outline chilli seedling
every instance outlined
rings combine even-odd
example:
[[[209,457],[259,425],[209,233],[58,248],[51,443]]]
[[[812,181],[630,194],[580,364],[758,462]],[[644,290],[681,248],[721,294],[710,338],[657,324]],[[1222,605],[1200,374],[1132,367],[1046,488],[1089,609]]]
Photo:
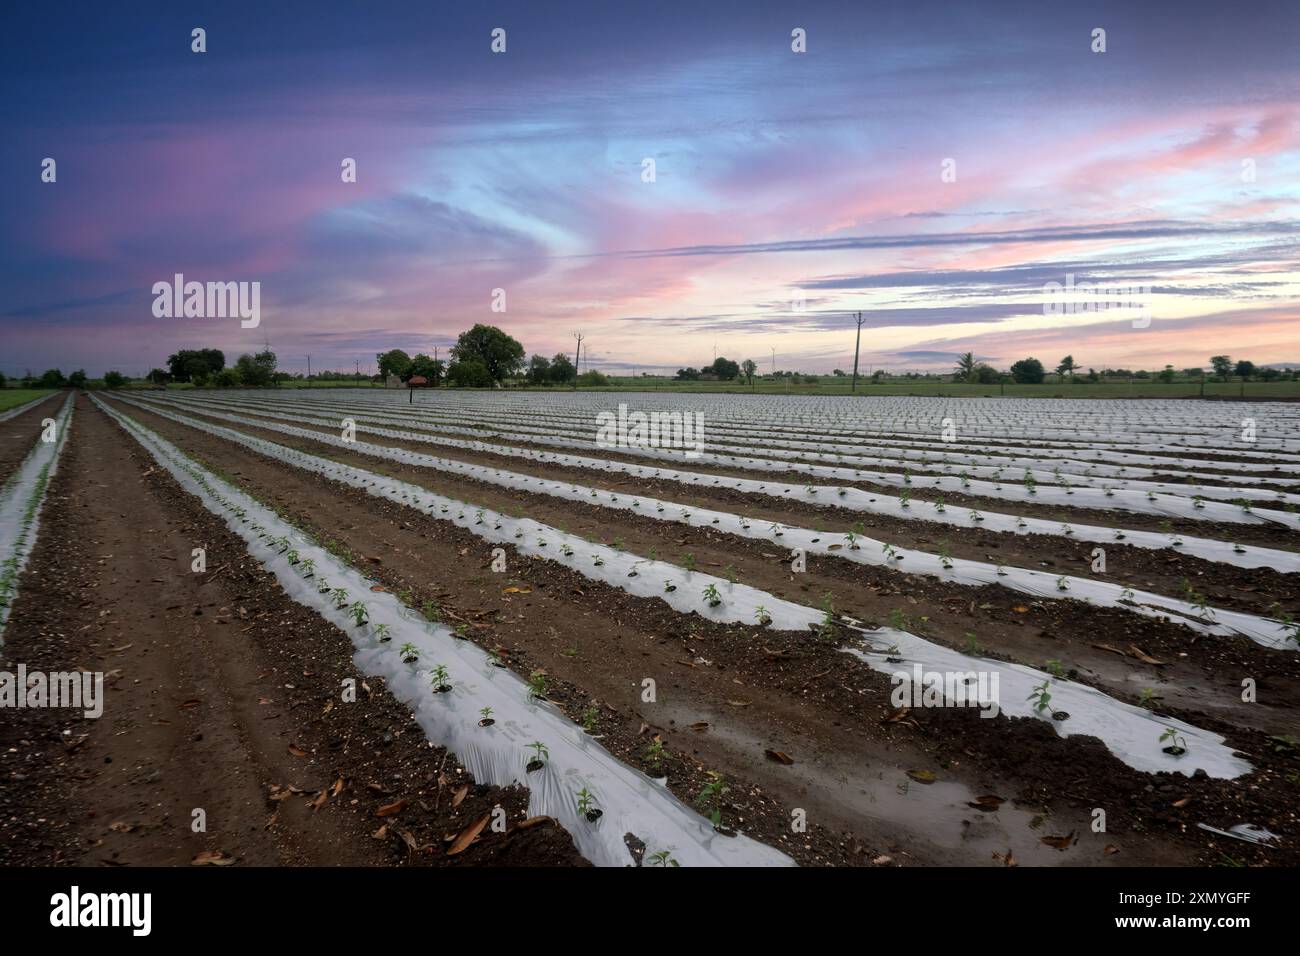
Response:
[[[365,624],[368,619],[368,611],[366,607],[362,602],[358,600],[349,607],[348,612],[354,619],[356,626],[361,626]]]
[[[451,688],[449,681],[449,673],[445,665],[439,664],[430,670],[431,678],[431,686],[436,693],[448,692]]]
[[[399,649],[399,654],[403,662],[409,664],[413,664],[417,662],[419,658],[418,648],[413,643],[407,642],[402,645]]]
[[[540,670],[535,670],[530,675],[528,682],[529,689],[528,694],[529,700],[546,700],[547,688],[546,676],[544,672]]]
[[[703,590],[702,595],[710,607],[718,607],[722,602],[720,594],[714,584],[709,584]]]
[[[1169,744],[1163,748],[1163,752],[1167,753],[1173,756],[1183,756],[1187,751],[1187,742],[1185,738],[1177,732],[1175,728],[1168,726],[1160,736],[1158,742],[1162,743],[1169,742]]]
[[[681,865],[670,854],[666,849],[653,854],[648,857],[652,866],[663,867],[678,867]]]
[[[721,826],[722,816],[721,801],[729,790],[722,775],[715,772],[709,772],[713,780],[706,784],[696,798],[695,802],[706,810],[711,821],[715,827]]]
[[[381,623],[375,626],[374,632],[379,642],[387,642],[391,640],[391,629],[389,625]]]
[[[525,746],[525,749],[532,750],[533,755],[526,765],[526,771],[531,772],[544,766],[549,759],[549,750],[543,742],[535,741]]]
[[[1052,695],[1050,694],[1049,687],[1050,681],[1045,679],[1041,684],[1035,686],[1026,700],[1035,701],[1034,708],[1037,712],[1041,713],[1049,709]]]

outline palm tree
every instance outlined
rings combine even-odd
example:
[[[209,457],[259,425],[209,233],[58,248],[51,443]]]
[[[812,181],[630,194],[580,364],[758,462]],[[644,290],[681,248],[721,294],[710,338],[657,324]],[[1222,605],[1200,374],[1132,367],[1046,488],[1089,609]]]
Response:
[[[955,369],[956,377],[962,381],[973,382],[976,380],[976,361],[971,351],[960,355]]]
[[[1073,374],[1079,367],[1075,362],[1072,355],[1067,355],[1057,367],[1056,372],[1061,375],[1069,375],[1073,380]]]

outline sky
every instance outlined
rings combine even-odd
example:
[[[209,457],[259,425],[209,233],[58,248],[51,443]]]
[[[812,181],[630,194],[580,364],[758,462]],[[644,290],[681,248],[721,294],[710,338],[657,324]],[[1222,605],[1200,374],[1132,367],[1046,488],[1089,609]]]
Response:
[[[1053,367],[1068,353],[1083,367],[1192,368],[1223,352],[1261,364],[1300,360],[1300,4],[977,2],[492,2],[53,3],[11,5],[0,38],[0,372],[115,368],[141,375],[181,348],[221,347],[229,358],[270,345],[286,370],[370,368],[385,349],[445,353],[474,322],[499,325],[535,354],[573,353],[575,331],[585,336],[584,366],[615,372],[709,365],[715,355],[798,371],[851,370],[860,311],[863,369],[948,369],[964,351],[1001,368],[1030,355]],[[236,317],[155,317],[153,285],[180,273],[190,282],[260,282],[260,325],[244,329]],[[1064,309],[1055,290],[1071,282],[1125,288],[1144,311]],[[206,53],[191,51],[194,28],[206,31]],[[44,159],[55,159],[55,182],[42,181]],[[505,52],[491,50],[495,28],[505,30]],[[343,160],[355,160],[355,182],[344,182]]]

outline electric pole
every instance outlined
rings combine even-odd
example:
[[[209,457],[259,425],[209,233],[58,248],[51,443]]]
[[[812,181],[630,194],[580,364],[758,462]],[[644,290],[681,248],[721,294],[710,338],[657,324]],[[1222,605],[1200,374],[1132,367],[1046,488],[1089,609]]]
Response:
[[[856,383],[858,378],[859,358],[861,328],[864,320],[862,312],[857,312],[855,315],[857,326],[857,335],[855,345],[855,355],[852,385],[851,392],[856,393]]]
[[[575,332],[573,334],[577,341],[577,345],[575,353],[575,375],[574,388],[576,391],[577,385],[577,378],[580,360],[583,337],[581,333]]]

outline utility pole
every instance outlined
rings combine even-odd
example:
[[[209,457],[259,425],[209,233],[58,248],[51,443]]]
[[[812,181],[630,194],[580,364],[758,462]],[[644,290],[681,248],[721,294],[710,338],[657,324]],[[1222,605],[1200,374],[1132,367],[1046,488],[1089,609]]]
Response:
[[[310,379],[311,377],[311,359],[310,355],[306,356],[307,362],[307,378]]]
[[[855,355],[852,388],[852,392],[856,393],[856,384],[858,376],[859,358],[861,328],[864,320],[862,312],[857,312],[855,316],[857,325],[857,336],[855,344]]]
[[[581,333],[575,332],[573,334],[577,341],[577,345],[575,355],[575,377],[574,388],[576,391],[577,385],[577,377],[580,360],[583,337]]]

